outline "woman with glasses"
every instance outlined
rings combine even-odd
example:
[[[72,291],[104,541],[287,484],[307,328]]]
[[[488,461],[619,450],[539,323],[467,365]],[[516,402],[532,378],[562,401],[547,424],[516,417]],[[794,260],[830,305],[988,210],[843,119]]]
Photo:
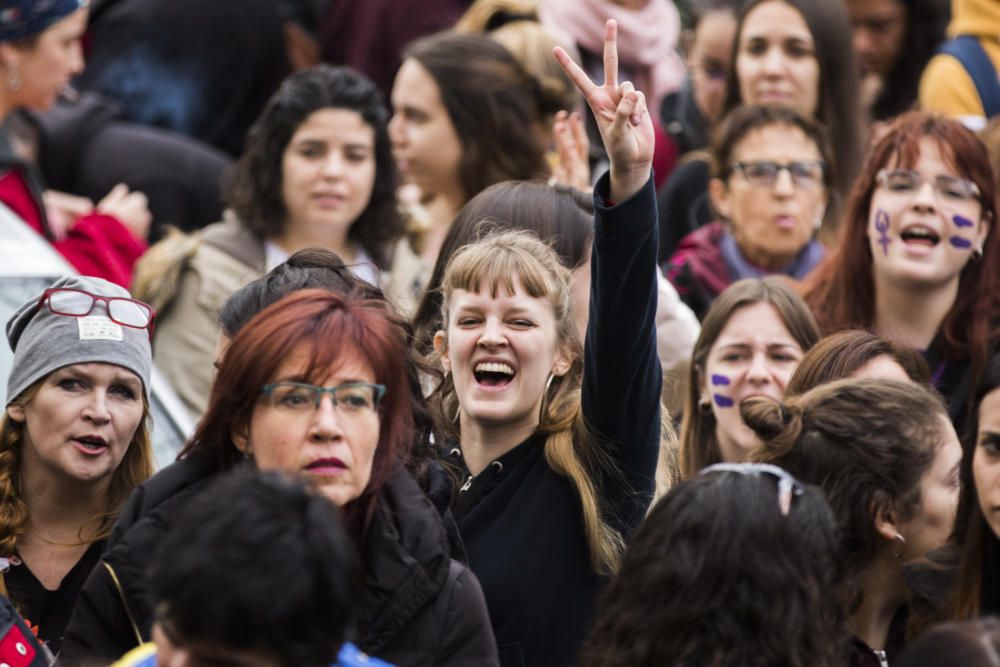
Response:
[[[150,343],[154,314],[149,305],[133,300],[125,289],[97,278],[74,277],[61,279],[41,295],[22,305],[7,324],[7,339],[14,352],[0,430],[0,591],[11,599],[53,653],[58,651],[72,608],[88,574],[98,562],[114,522],[128,495],[153,472],[149,432],[149,384],[152,365]]]
[[[733,282],[745,278],[758,278],[771,274],[783,274],[800,280],[819,263],[824,254],[823,247],[814,239],[822,222],[835,176],[834,156],[826,136],[814,122],[789,109],[769,107],[740,107],[724,119],[713,147],[713,175],[709,188],[712,203],[722,219],[697,230],[684,238],[667,264],[666,273],[683,300],[702,320],[714,299]]]
[[[898,117],[870,152],[848,203],[839,245],[806,282],[805,297],[825,333],[860,327],[923,352],[932,373],[932,381],[948,400],[949,413],[961,432],[971,387],[987,361],[995,343],[1000,313],[1000,242],[994,229],[996,222],[996,187],[986,149],[974,134],[955,121],[915,112]]]
[[[362,650],[398,666],[437,665],[497,665],[496,649],[479,583],[468,569],[451,558],[446,532],[437,510],[405,467],[413,445],[414,419],[407,359],[409,352],[401,323],[384,301],[354,299],[325,290],[301,289],[264,309],[237,332],[222,355],[205,416],[176,463],[157,474],[134,493],[99,568],[94,571],[75,610],[62,657],[70,664],[108,661],[150,638],[153,613],[145,593],[145,573],[155,549],[188,501],[212,479],[242,465],[300,475],[342,510],[343,523],[357,543],[364,563],[364,592],[356,602],[358,622],[356,642]]]
[[[912,593],[903,577],[904,565],[924,558],[927,553],[944,545],[952,531],[959,494],[959,466],[963,452],[942,400],[934,391],[911,382],[877,379],[847,379],[825,384],[783,402],[763,397],[751,398],[740,408],[743,419],[762,443],[751,459],[780,466],[802,481],[822,487],[836,520],[844,572],[839,582],[847,597],[849,616],[845,625],[852,635],[849,664],[855,667],[884,667],[892,662],[903,646]]]
[[[670,665],[678,667],[745,667],[749,666],[832,667],[843,665],[843,614],[840,594],[835,520],[819,488],[803,485],[777,466],[757,464],[716,464],[680,484],[657,503],[625,553],[621,569],[602,598],[596,622],[579,663],[583,667],[617,667],[623,665]]]

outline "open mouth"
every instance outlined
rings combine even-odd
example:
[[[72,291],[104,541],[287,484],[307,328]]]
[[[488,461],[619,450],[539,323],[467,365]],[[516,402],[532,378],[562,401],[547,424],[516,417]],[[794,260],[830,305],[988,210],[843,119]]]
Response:
[[[940,241],[940,236],[932,230],[926,227],[918,225],[906,228],[901,232],[900,237],[904,244],[911,245],[917,245],[927,247],[935,247]]]
[[[83,437],[74,438],[73,441],[77,446],[80,449],[89,454],[99,454],[106,450],[108,446],[106,441],[104,439],[97,436],[81,436]]]
[[[492,362],[484,362],[477,364],[474,370],[475,379],[478,384],[490,387],[502,387],[507,385],[513,380],[515,373],[512,367],[504,363]]]

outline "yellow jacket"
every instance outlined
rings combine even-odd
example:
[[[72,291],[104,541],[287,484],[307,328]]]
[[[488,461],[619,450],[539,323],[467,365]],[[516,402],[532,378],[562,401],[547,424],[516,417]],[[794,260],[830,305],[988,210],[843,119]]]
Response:
[[[920,84],[918,98],[919,106],[926,111],[953,116],[985,116],[984,109],[972,80],[963,66],[953,56],[940,54],[930,60],[923,74]],[[998,72],[1000,72],[1000,0],[952,0],[952,20],[948,29],[948,37],[964,34],[976,35]]]

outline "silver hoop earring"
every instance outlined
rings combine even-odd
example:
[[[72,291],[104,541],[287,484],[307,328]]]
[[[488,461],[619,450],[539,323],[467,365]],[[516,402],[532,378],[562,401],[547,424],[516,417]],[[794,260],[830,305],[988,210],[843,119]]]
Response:
[[[901,534],[897,533],[894,537],[894,540],[898,540],[905,549],[906,542],[905,538]],[[902,555],[902,549],[894,553],[894,559],[900,559]]]
[[[973,262],[977,262],[981,260],[984,256],[984,252],[982,247],[977,247],[972,250],[971,254],[971,258]]]
[[[21,87],[21,81],[16,67],[11,66],[9,69],[7,80],[8,89],[12,92],[18,91]]]
[[[706,416],[712,413],[711,401],[707,398],[703,398],[698,401],[697,405],[699,413]]]
[[[539,413],[539,424],[543,421],[548,402],[548,394],[555,375],[550,372],[544,388]]]

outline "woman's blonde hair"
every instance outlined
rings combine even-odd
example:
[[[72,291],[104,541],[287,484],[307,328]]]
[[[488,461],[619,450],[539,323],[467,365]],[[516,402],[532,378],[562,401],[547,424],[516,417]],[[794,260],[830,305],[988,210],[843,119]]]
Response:
[[[555,252],[528,231],[502,231],[460,248],[453,256],[442,279],[442,323],[446,329],[449,321],[448,308],[452,293],[457,289],[472,291],[488,289],[494,298],[502,288],[513,294],[516,278],[527,295],[546,299],[552,305],[556,323],[556,338],[570,362],[570,369],[562,376],[553,376],[546,388],[537,431],[547,434],[544,451],[547,462],[554,471],[570,478],[581,500],[585,528],[593,566],[599,573],[616,570],[623,548],[623,538],[604,519],[593,477],[595,472],[613,469],[613,463],[603,454],[596,437],[587,429],[581,407],[582,348],[571,312],[570,270],[561,264]],[[450,374],[446,376],[436,391],[433,403],[446,434],[460,437],[458,419],[459,402]]]
[[[18,539],[25,534],[30,524],[30,514],[24,501],[20,475],[21,447],[24,441],[25,423],[13,419],[4,411],[0,423],[0,557],[14,554]],[[107,537],[124,503],[135,487],[150,477],[153,471],[153,458],[150,433],[151,425],[150,408],[144,392],[140,392],[143,408],[143,415],[121,462],[112,475],[103,510],[90,523],[96,527],[96,536],[86,541],[99,541]],[[41,378],[7,404],[22,407],[28,406],[38,393],[46,378]]]

